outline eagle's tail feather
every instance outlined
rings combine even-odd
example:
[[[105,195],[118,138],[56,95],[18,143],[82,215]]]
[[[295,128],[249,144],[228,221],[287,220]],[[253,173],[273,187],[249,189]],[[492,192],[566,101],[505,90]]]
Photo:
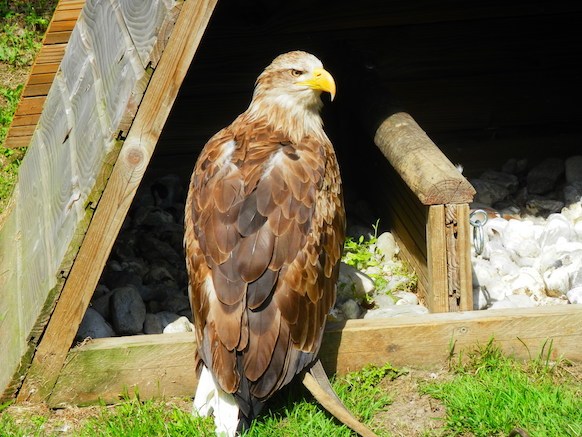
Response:
[[[213,376],[206,366],[202,365],[199,379],[193,406],[193,414],[200,416],[207,416],[214,415],[217,436],[230,437],[235,436],[239,420],[239,409],[237,404],[233,395],[222,390],[215,380]]]

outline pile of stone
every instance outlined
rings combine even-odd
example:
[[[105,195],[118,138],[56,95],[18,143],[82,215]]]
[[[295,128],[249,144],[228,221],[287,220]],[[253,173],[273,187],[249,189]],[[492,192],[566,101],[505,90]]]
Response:
[[[185,199],[185,185],[177,176],[167,175],[141,187],[127,216],[77,334],[77,340],[126,335],[153,334],[192,331],[191,312],[187,291],[187,276],[183,252],[183,214]],[[405,269],[397,258],[398,248],[392,236],[388,233],[379,236],[377,244],[370,248],[377,262],[375,266],[361,272],[346,264],[341,266],[337,304],[330,316],[332,320],[368,317],[382,317],[427,312],[426,308],[420,306],[414,293],[406,290],[412,274],[401,274]],[[370,239],[372,229],[353,226],[352,231],[356,239],[363,233]],[[383,289],[377,289],[373,280],[368,275],[385,278]]]
[[[478,177],[470,180],[477,192],[474,201],[474,206],[479,207],[483,206],[494,209],[504,216],[519,218],[524,217],[547,217],[553,213],[559,213],[563,208],[580,201],[582,194],[582,156],[572,156],[566,159],[548,158],[530,168],[527,159],[509,159],[500,170],[488,170]]]
[[[78,332],[77,339],[108,337],[118,335],[153,334],[191,331],[191,313],[187,290],[187,276],[182,246],[183,236],[183,217],[185,197],[184,183],[177,176],[168,175],[146,184],[140,189],[126,218]]]
[[[509,160],[500,171],[489,171],[470,181],[477,190],[475,208],[484,208],[491,216],[484,228],[484,250],[480,255],[472,253],[474,298],[476,309],[519,307],[556,304],[582,303],[582,156],[572,156],[565,160],[549,158],[528,170],[527,160]]]

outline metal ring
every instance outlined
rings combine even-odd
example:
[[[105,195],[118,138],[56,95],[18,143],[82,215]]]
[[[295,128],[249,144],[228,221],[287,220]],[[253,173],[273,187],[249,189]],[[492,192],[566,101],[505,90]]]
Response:
[[[478,209],[470,213],[469,219],[470,223],[473,227],[473,244],[475,249],[475,253],[480,256],[483,251],[484,245],[484,237],[483,226],[487,223],[488,219],[488,215],[483,209]]]

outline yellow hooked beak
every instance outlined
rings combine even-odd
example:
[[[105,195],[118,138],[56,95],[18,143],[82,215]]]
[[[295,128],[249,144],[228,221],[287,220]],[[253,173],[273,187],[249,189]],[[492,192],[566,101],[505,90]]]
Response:
[[[329,92],[331,96],[331,100],[333,101],[336,91],[336,87],[335,82],[331,74],[326,70],[322,68],[316,68],[313,72],[313,76],[306,80],[301,82],[297,82],[296,85],[302,85],[314,89]]]

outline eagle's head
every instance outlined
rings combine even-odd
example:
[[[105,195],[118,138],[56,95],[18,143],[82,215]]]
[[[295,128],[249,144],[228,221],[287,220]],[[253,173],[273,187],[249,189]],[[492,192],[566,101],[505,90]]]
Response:
[[[334,80],[330,73],[325,70],[320,60],[313,55],[302,51],[293,51],[278,56],[260,75],[257,80],[253,97],[248,112],[256,117],[266,117],[269,124],[276,128],[285,130],[293,138],[300,138],[304,135],[314,134],[319,136],[323,135],[322,122],[319,114],[322,104],[320,97],[322,91],[329,92],[333,101],[336,88]]]

